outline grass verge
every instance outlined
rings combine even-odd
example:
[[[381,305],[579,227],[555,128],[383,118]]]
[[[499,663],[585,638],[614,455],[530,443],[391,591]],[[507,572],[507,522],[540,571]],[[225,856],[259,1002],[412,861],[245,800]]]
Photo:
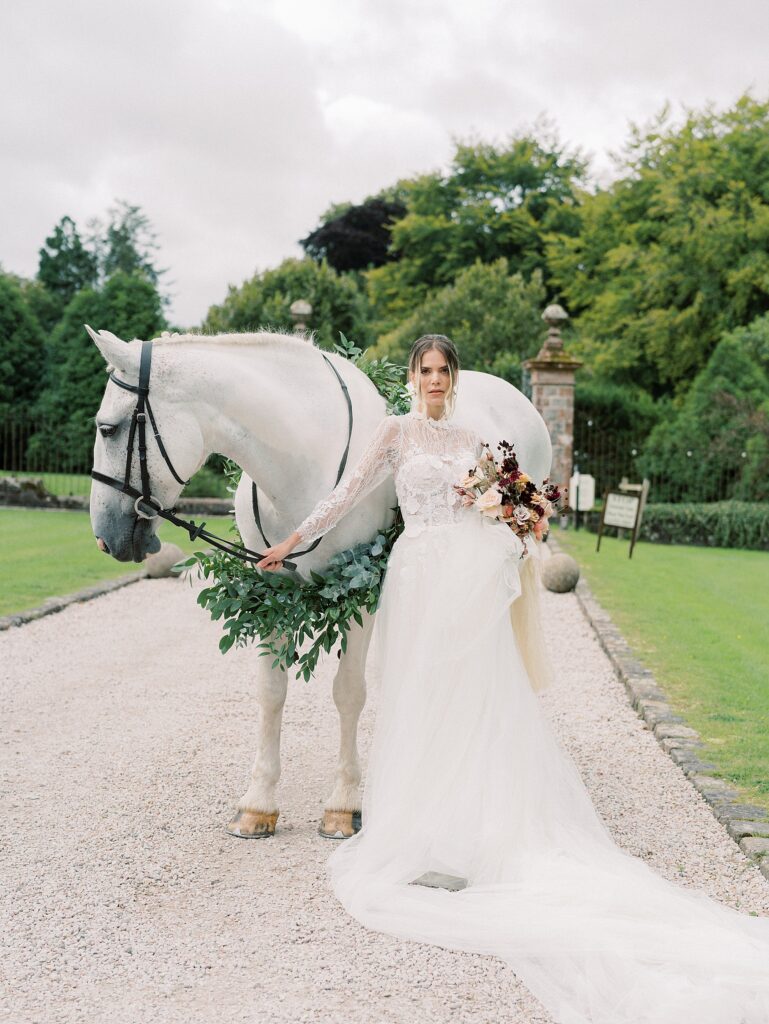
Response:
[[[131,562],[121,564],[98,550],[92,532],[88,513],[83,511],[0,508],[0,534],[3,540],[0,556],[0,615],[8,615],[40,605],[46,598],[68,594],[99,582],[117,577],[140,569],[141,565]],[[159,531],[161,540],[174,543],[189,553],[200,547],[200,542],[193,543],[182,530],[163,522]],[[226,536],[229,519],[211,517],[208,521],[214,530]]]
[[[699,733],[706,746],[704,759],[713,761],[722,777],[731,781],[750,801],[769,808],[769,552],[639,543],[630,560],[627,541],[604,537],[599,554],[595,552],[596,535],[572,530],[554,533],[560,545],[578,561],[590,588],[617,625],[639,658],[653,671],[673,707]]]

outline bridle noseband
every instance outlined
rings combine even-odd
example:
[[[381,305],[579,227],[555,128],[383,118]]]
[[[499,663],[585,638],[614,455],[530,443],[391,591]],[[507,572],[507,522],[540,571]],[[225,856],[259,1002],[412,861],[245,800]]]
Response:
[[[215,536],[205,529],[205,522],[198,525],[192,520],[186,520],[178,516],[175,508],[163,508],[162,503],[152,495],[147,460],[147,424],[148,420],[161,455],[175,480],[184,487],[189,482],[182,479],[175,469],[159,432],[149,399],[149,387],[152,359],[152,341],[142,341],[138,385],[132,385],[118,378],[113,369],[109,374],[110,380],[124,390],[136,394],[137,400],[132,416],[127,443],[124,479],[119,480],[92,469],[91,478],[134,498],[134,511],[137,518],[151,520],[159,517],[186,531],[191,540],[202,539],[214,547],[246,562],[259,562],[265,555]],[[335,487],[341,478],[346,464],[352,432],[353,414],[348,389],[335,367],[323,353],[324,359],[336,375],[345,396],[348,408],[348,440],[339,466]],[[131,486],[130,479],[135,447],[137,447],[141,490]],[[252,483],[252,502],[257,526],[266,543],[270,546],[262,528],[259,514],[256,483]],[[323,538],[319,537],[306,549],[293,553],[294,558],[306,554],[315,549]],[[285,568],[296,570],[296,563],[283,559],[282,563]]]
[[[94,469],[91,473],[93,479],[111,486],[135,498],[134,510],[138,518],[149,519],[157,518],[163,509],[161,502],[152,496],[147,463],[146,427],[148,417],[162,457],[176,481],[184,487],[188,482],[182,479],[174,468],[158,430],[156,421],[149,400],[149,384],[152,356],[152,341],[143,341],[140,360],[139,381],[137,386],[118,379],[113,369],[109,374],[109,379],[122,389],[137,395],[137,402],[133,411],[127,443],[124,479],[120,481],[100,473]],[[138,437],[138,451],[141,491],[138,491],[129,484],[137,433]],[[141,504],[153,510],[151,514],[140,508]]]

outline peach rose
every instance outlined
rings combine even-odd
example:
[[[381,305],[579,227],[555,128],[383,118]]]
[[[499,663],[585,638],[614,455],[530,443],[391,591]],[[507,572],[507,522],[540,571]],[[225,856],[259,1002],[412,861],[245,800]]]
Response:
[[[477,508],[482,514],[494,517],[499,513],[501,506],[501,494],[495,485],[491,485],[475,502]]]

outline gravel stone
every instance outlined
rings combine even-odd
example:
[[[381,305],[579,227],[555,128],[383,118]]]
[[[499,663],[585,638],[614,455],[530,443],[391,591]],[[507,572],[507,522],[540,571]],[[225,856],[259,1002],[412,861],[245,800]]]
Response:
[[[553,1024],[505,963],[493,957],[456,952],[367,931],[343,911],[325,884],[325,862],[334,844],[316,834],[336,761],[337,717],[329,688],[338,660],[333,648],[310,683],[291,679],[283,722],[280,815],[273,839],[248,841],[231,838],[224,831],[255,756],[254,649],[218,653],[219,627],[195,603],[196,588],[171,579],[144,581],[0,634],[0,855],[3,883],[0,899],[0,1021],[16,1024],[144,1024],[267,1022],[271,1024],[478,1024]],[[743,912],[769,916],[769,882],[715,819],[708,805],[635,711],[573,595],[543,592],[546,638],[558,669],[555,687],[541,695],[542,705],[585,780],[597,808],[618,844],[682,887],[698,889]],[[371,653],[368,703],[361,717],[360,749],[365,767],[377,699],[375,656]]]

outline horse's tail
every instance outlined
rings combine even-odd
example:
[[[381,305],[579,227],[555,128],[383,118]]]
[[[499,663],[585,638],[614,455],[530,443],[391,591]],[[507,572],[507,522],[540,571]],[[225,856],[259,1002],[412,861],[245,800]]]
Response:
[[[552,685],[552,667],[546,648],[542,625],[540,592],[541,584],[541,552],[535,549],[532,554],[525,558],[520,568],[521,594],[510,606],[510,617],[517,644],[533,690],[539,693]]]

